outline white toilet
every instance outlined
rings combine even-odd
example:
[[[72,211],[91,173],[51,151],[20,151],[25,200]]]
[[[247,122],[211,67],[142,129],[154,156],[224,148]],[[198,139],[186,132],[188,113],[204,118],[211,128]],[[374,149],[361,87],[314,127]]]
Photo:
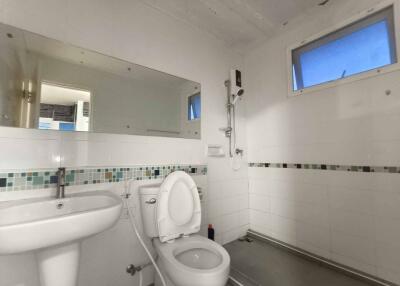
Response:
[[[161,185],[150,185],[140,187],[140,194],[142,218],[146,235],[151,238],[160,238],[153,241],[158,256],[157,263],[167,282],[168,286],[224,286],[228,279],[230,267],[230,256],[223,247],[211,240],[196,234],[200,230],[201,220],[201,206],[198,191],[195,183],[189,175],[181,171],[177,171],[168,176]],[[156,276],[156,286],[162,286],[160,279]]]

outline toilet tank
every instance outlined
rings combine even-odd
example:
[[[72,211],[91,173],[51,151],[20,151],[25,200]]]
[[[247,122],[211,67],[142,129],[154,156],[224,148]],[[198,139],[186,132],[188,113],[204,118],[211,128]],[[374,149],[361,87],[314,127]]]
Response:
[[[142,219],[145,234],[150,238],[159,237],[156,221],[156,207],[158,195],[160,188],[160,184],[155,185],[149,185],[141,186],[139,189],[140,203]]]

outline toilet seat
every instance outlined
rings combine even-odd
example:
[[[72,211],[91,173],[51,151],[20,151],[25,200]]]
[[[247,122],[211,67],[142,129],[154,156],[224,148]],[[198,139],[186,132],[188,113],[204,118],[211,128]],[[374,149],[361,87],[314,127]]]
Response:
[[[199,235],[193,235],[189,237],[179,239],[172,243],[163,243],[159,241],[154,242],[159,258],[163,261],[163,265],[167,268],[167,272],[170,277],[178,286],[181,285],[201,286],[205,285],[210,286],[216,285],[217,286],[225,285],[229,273],[230,263],[230,258],[228,252],[221,246],[215,242]],[[181,255],[189,253],[184,259]],[[202,258],[202,254],[205,254]]]
[[[156,211],[156,215],[159,238],[162,243],[182,236],[186,236],[193,233],[197,233],[200,229],[201,219],[201,206],[198,191],[195,183],[191,177],[186,173],[182,171],[177,171],[170,174],[163,182],[160,187]]]

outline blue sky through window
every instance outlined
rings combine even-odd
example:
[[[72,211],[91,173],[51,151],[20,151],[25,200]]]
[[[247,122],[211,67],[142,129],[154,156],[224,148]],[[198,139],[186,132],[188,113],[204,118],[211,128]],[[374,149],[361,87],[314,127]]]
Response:
[[[300,59],[303,84],[303,88],[346,77],[359,73],[377,68],[387,65],[392,64],[391,51],[391,47],[388,22],[384,20],[368,26],[342,37],[300,54]],[[294,90],[298,90],[298,82],[296,81],[295,74],[293,74],[294,80]]]
[[[188,98],[189,102],[188,107],[188,120],[194,120],[200,118],[201,110],[201,99],[200,94],[196,94],[194,95],[193,95]]]

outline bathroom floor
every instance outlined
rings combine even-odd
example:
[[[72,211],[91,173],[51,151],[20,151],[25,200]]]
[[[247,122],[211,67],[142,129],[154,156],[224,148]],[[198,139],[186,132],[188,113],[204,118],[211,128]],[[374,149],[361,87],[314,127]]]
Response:
[[[303,258],[271,244],[254,238],[252,242],[242,242],[237,240],[224,246],[231,256],[231,275],[245,286],[342,286],[361,286],[372,285],[348,276],[342,273],[326,267],[318,263]]]

